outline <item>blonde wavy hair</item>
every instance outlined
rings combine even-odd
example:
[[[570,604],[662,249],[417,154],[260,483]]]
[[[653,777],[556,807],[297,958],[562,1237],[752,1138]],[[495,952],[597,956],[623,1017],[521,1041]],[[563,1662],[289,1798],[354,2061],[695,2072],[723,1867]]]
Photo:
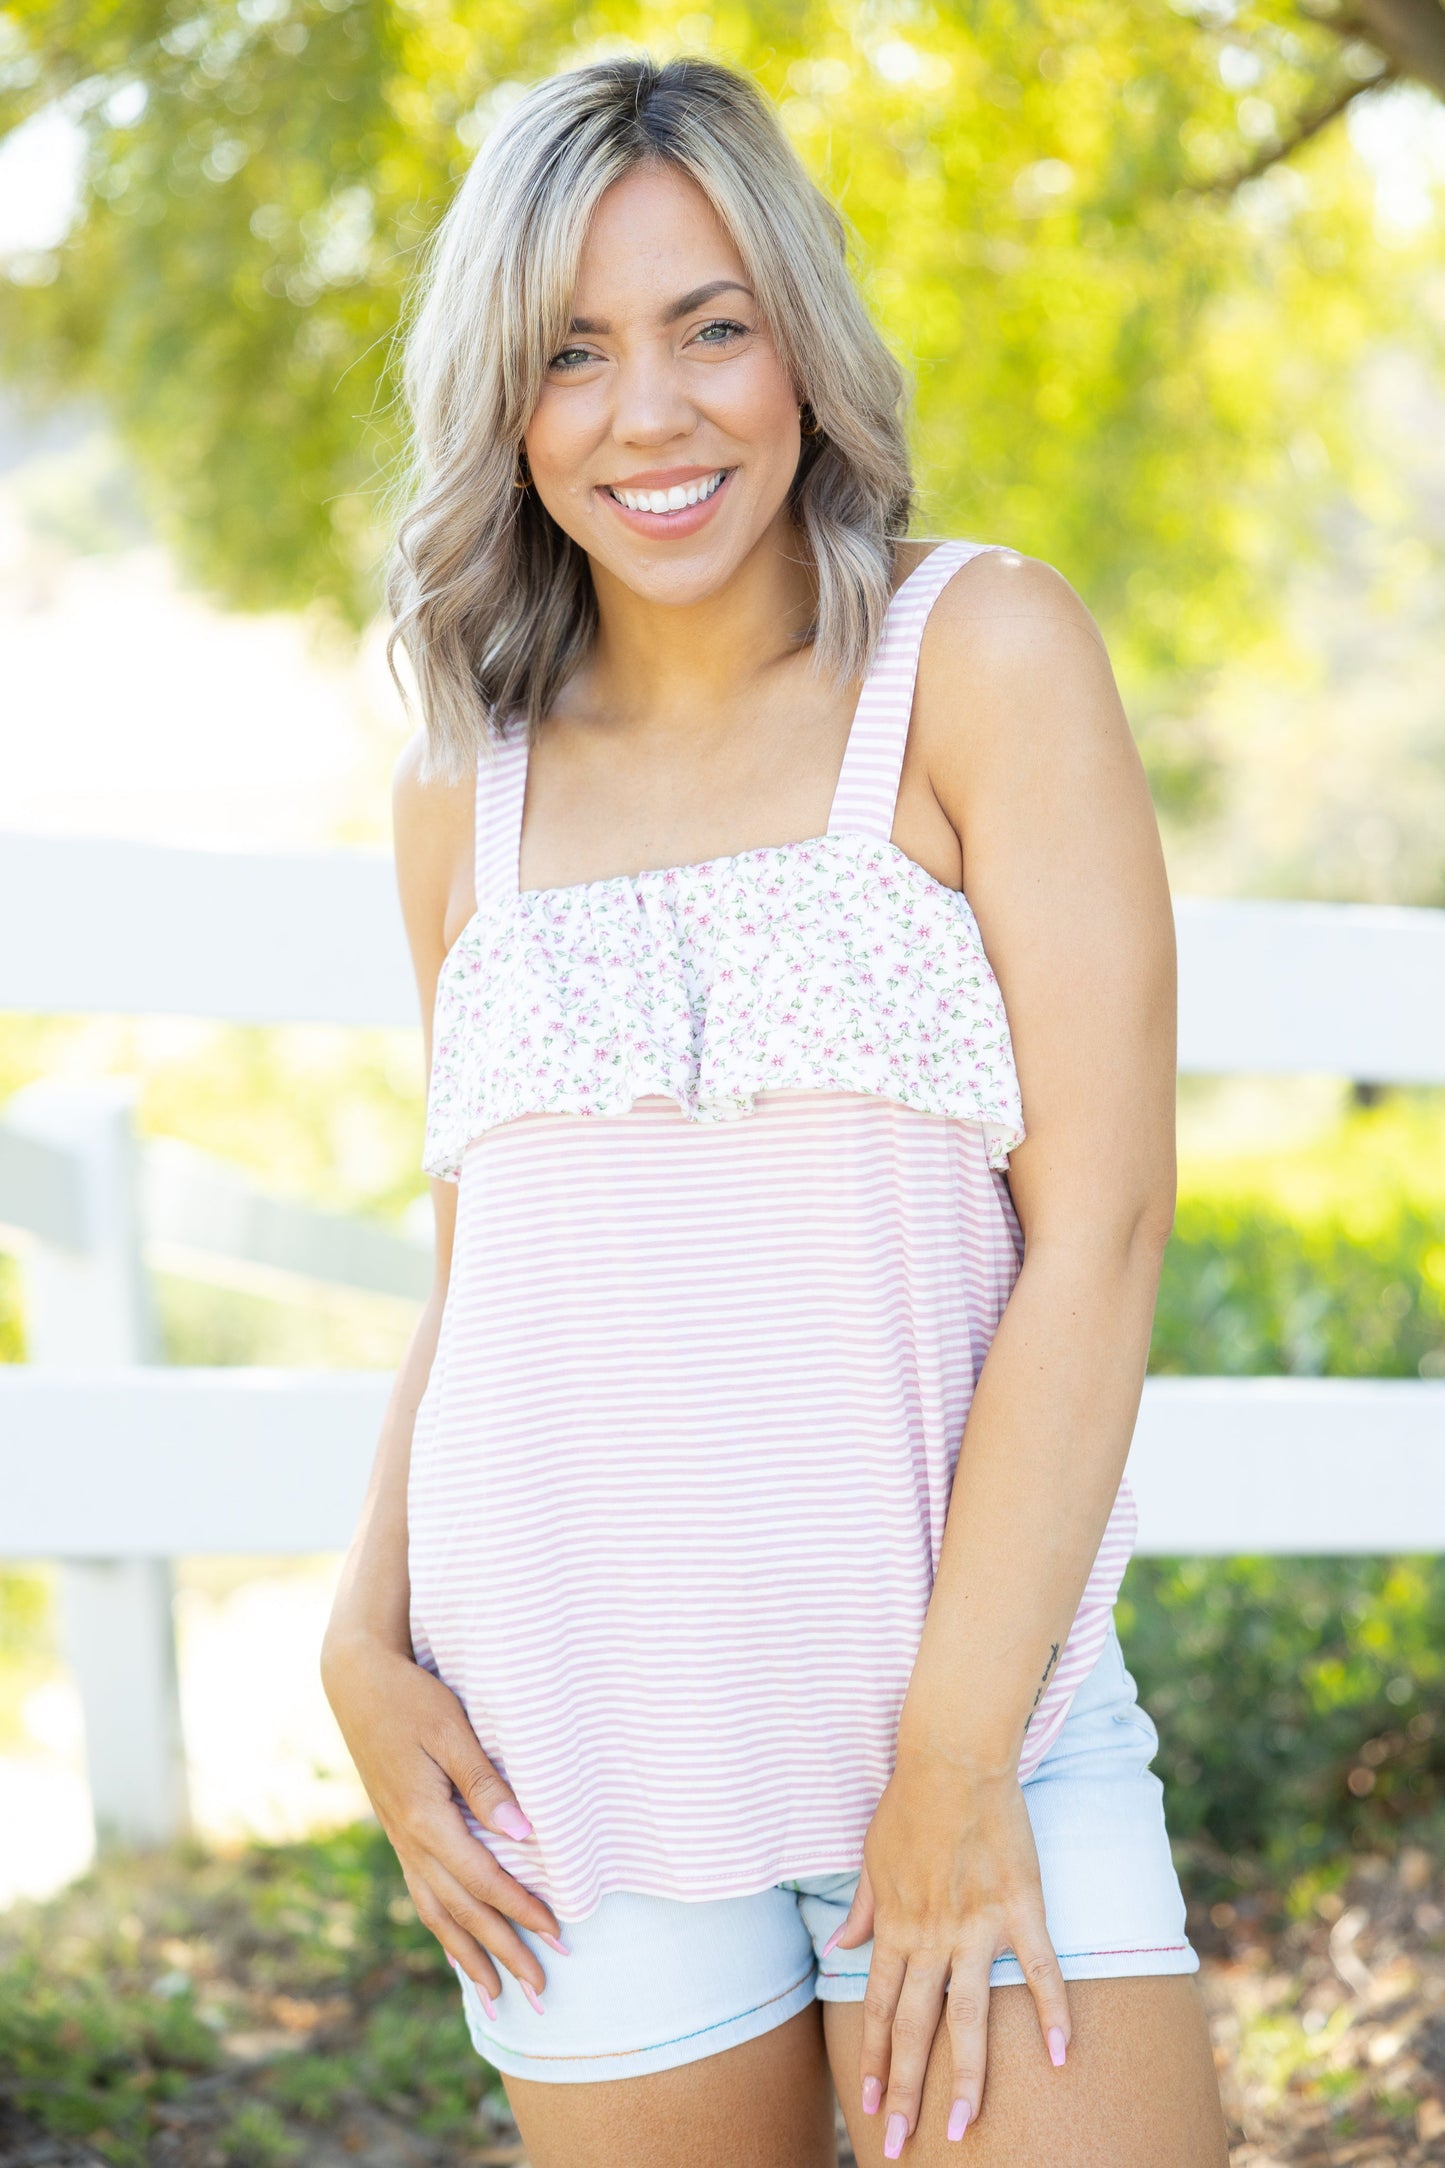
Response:
[[[514,488],[521,444],[553,354],[564,344],[588,220],[607,187],[641,164],[670,164],[691,178],[708,198],[741,254],[778,353],[819,428],[804,440],[789,506],[816,579],[815,665],[847,681],[868,666],[891,592],[895,540],[906,533],[913,494],[902,420],[903,374],[871,322],[849,272],[845,221],[807,176],[764,95],[745,77],[715,63],[685,58],[659,65],[647,59],[610,59],[542,80],[514,106],[484,144],[431,242],[405,347],[403,383],[413,423],[413,452],[385,590],[395,620],[387,653],[403,644],[415,672],[427,733],[427,770],[457,781],[515,715],[532,731],[587,653],[597,619],[587,554],[552,521],[533,491]]]

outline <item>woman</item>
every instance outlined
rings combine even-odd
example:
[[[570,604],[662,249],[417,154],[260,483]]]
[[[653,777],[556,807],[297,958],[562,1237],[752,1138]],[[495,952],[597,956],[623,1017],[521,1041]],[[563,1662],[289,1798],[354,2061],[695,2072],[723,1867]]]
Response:
[[[445,219],[407,355],[419,468],[391,591],[426,717],[395,778],[398,875],[427,1027],[438,1281],[398,1380],[324,1653],[328,1693],[418,1908],[457,1968],[475,2045],[502,2072],[533,2168],[817,2168],[834,2160],[833,2084],[860,2160],[1018,2162],[1215,2168],[1225,2157],[1212,2065],[1143,1713],[1111,1623],[1134,1520],[1123,1478],[1173,1203],[1174,976],[1170,903],[1148,793],[1096,627],[1065,579],[1001,546],[912,542],[898,375],[847,278],[839,220],[808,182],[759,93],[714,65],[609,61],[542,83],[495,130]]]

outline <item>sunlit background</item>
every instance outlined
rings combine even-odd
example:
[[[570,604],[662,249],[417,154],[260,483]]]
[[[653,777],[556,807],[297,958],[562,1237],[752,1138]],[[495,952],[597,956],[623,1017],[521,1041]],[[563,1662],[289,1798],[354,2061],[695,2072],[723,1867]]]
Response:
[[[170,10],[17,5],[0,28],[0,832],[117,837],[211,849],[387,850],[390,769],[409,726],[387,671],[376,578],[397,429],[390,339],[417,245],[488,125],[535,73],[602,50],[712,51],[755,68],[804,156],[846,205],[873,307],[914,373],[924,530],[1006,541],[1058,565],[1100,619],[1152,782],[1175,893],[1445,906],[1445,8],[1434,77],[1311,11],[1280,3],[931,8],[920,0],[843,0],[831,9],[493,6],[324,0],[178,1]],[[1136,1563],[1120,1610],[1127,1652],[1161,1728],[1177,1836],[1222,1936],[1274,1895],[1337,1926],[1350,1856],[1419,1862],[1440,1836],[1445,1594],[1437,1561]],[[1151,1358],[1155,1371],[1445,1377],[1445,1125],[1439,1092],[1244,1078],[1180,1081],[1181,1202]],[[134,1076],[140,1126],[245,1166],[272,1190],[413,1227],[422,1199],[420,1046],[416,1033],[11,1015],[0,1018],[0,1100],[36,1076]],[[346,1826],[366,1807],[314,1675],[336,1560],[178,1560],[176,1630],[197,1834],[230,1847]],[[49,1572],[0,1566],[0,1906],[64,1890],[93,1852],[78,1700],[62,1660]],[[158,1275],[167,1361],[390,1368],[415,1314],[392,1298]],[[25,1359],[17,1248],[0,1228],[0,1360]],[[1424,2160],[1443,2130],[1405,2075],[1394,2160]]]

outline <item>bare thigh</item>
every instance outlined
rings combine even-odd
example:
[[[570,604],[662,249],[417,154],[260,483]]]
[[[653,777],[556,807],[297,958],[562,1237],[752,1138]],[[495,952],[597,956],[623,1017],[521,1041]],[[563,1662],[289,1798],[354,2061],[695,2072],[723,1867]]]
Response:
[[[1047,2058],[1031,1996],[1023,1986],[995,1987],[990,1997],[987,2068],[983,2109],[962,2147],[945,2139],[953,2086],[947,2033],[940,2027],[929,2065],[919,2125],[903,2149],[902,2160],[920,2168],[955,2168],[964,2155],[974,2168],[1161,2168],[1227,2168],[1227,2144],[1206,2017],[1193,1975],[1069,1982],[1072,2034],[1065,2067],[1056,2071]],[[864,2117],[860,2102],[861,2004],[825,2004],[827,2052],[860,2168],[883,2168],[884,2116]]]
[[[836,2168],[834,2101],[819,2005],[815,2003],[756,2040],[668,2071],[595,2084],[553,2084],[503,2078],[531,2168]]]
[[[1023,1988],[996,1988],[990,1998],[989,2069],[984,2109],[967,2140],[971,2168],[1153,2168],[1227,2168],[1227,2146],[1207,2025],[1194,1977],[1070,1982],[1073,2035],[1064,2071],[1047,2063],[1030,1997]],[[859,2103],[860,2005],[816,2003],[758,2040],[667,2072],[592,2085],[557,2085],[507,2078],[504,2082],[532,2168],[835,2168],[833,2092],[837,2085],[860,2168],[882,2168],[883,2119],[863,2117]],[[921,2122],[902,2155],[917,2168],[957,2168],[961,2151],[944,2137],[951,2096],[948,2044],[941,2032],[929,2067]]]

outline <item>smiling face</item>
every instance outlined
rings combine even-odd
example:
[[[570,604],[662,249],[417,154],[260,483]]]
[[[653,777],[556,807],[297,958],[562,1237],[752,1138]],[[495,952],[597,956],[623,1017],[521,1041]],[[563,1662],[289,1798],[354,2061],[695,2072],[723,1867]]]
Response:
[[[532,480],[545,510],[593,561],[594,575],[609,573],[639,597],[676,606],[698,602],[719,591],[758,546],[791,533],[786,504],[801,450],[797,394],[773,344],[736,248],[703,192],[675,166],[639,166],[609,188],[598,204],[583,248],[567,344],[553,357],[524,439]]]

